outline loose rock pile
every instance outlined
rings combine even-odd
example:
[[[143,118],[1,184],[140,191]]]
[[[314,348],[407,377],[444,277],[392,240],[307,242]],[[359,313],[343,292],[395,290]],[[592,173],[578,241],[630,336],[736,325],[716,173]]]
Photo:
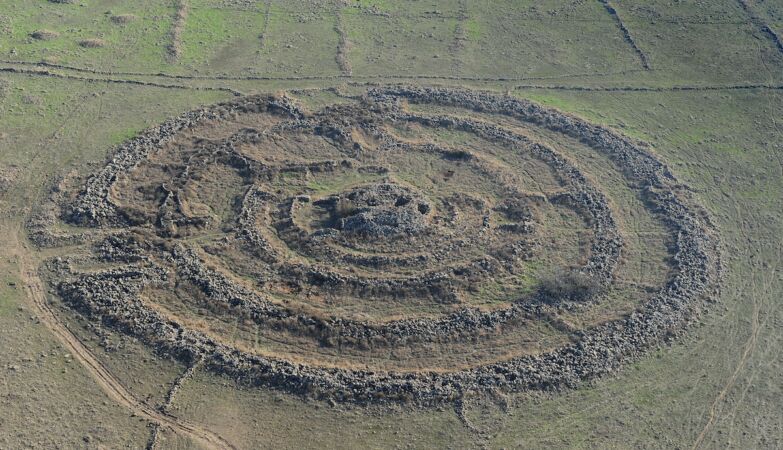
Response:
[[[204,366],[245,383],[321,398],[355,402],[404,401],[427,405],[455,399],[467,391],[553,389],[569,387],[613,371],[681,331],[700,310],[705,297],[717,281],[719,264],[716,239],[701,211],[685,194],[666,166],[649,152],[646,146],[586,121],[521,100],[471,90],[402,87],[370,89],[360,104],[329,107],[314,114],[304,112],[286,97],[250,97],[185,114],[120,145],[108,162],[64,208],[66,221],[92,230],[126,227],[97,241],[92,253],[96,262],[123,263],[127,268],[82,272],[67,266],[51,266],[61,280],[56,289],[65,302],[88,316],[137,337],[162,352],[187,361],[203,360]],[[564,309],[587,309],[602,302],[601,288],[584,295],[556,295],[557,289],[534,289],[494,308],[478,308],[469,303],[479,287],[522,274],[540,254],[547,211],[570,211],[582,218],[591,236],[584,250],[585,257],[567,270],[603,289],[611,289],[625,242],[607,197],[566,157],[551,147],[486,119],[489,114],[576,138],[619,168],[653,215],[663,220],[675,243],[669,279],[628,316],[580,330],[569,336],[571,342],[538,354],[526,354],[473,367],[438,370],[365,370],[326,364],[293,362],[284,357],[241,350],[202,330],[190,329],[149,303],[149,289],[189,292],[211,311],[247,319],[266,332],[314,340],[320,347],[349,351],[410,346],[422,343],[470,342],[503,333]],[[544,163],[560,183],[557,190],[535,195],[521,188],[522,179],[490,156],[452,144],[400,137],[399,128],[461,134]],[[306,301],[312,298],[333,301],[349,298],[373,304],[434,305],[449,313],[381,321],[324,313],[296,306],[286,299]],[[417,154],[447,171],[431,177],[429,191],[402,179],[402,159],[390,165],[382,155]],[[228,136],[182,137],[205,124],[231,123],[237,116],[262,116],[263,128],[237,127]],[[491,195],[480,195],[469,186],[453,187],[446,182],[454,173],[474,175]],[[218,184],[237,193],[226,201],[209,198],[202,186]],[[416,113],[408,105],[463,109],[466,115]],[[201,247],[189,237],[222,235]],[[283,148],[284,159],[269,148]],[[483,119],[466,117],[472,111]]]

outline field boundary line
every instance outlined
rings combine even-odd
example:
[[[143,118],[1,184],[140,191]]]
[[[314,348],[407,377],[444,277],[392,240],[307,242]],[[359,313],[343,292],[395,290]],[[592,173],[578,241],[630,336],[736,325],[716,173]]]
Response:
[[[779,90],[783,90],[783,84],[754,83],[756,84],[737,84],[715,85],[681,85],[656,87],[648,86],[599,86],[537,85],[531,84],[514,86],[515,90],[534,89],[558,90],[573,91],[600,92],[666,92],[689,91],[709,91],[732,90],[741,90],[760,89]]]
[[[591,86],[569,85],[523,84],[513,86],[514,90],[536,89],[549,90],[594,92],[662,92],[695,91],[746,90],[758,89],[783,90],[783,84],[755,83],[753,84],[698,85],[654,86]],[[227,92],[237,96],[246,95],[238,90],[224,86],[195,86],[176,84],[168,84],[129,79],[84,77],[54,72],[47,70],[37,70],[9,67],[0,67],[0,73],[8,73],[56,78],[86,82],[98,82],[118,84],[129,84],[141,86],[186,90],[215,91]],[[355,86],[371,86],[377,84],[372,81],[356,81],[348,84]],[[393,76],[381,78],[371,78],[371,80],[390,81],[405,79]],[[289,79],[282,78],[281,81],[297,81],[298,79]],[[420,79],[430,79],[425,76]],[[476,81],[488,81],[486,80],[472,80]]]
[[[413,80],[440,80],[463,81],[504,82],[563,79],[570,78],[599,77],[637,73],[646,71],[642,69],[637,69],[602,72],[565,74],[561,75],[530,77],[480,77],[437,75],[408,75],[402,74],[380,75],[305,75],[301,76],[227,75],[180,75],[162,72],[142,72],[110,71],[43,62],[4,60],[0,60],[0,64],[39,67],[108,76],[145,77],[184,80],[241,81],[312,81],[323,80],[370,79],[386,80],[390,79]]]
[[[199,358],[191,362],[187,367],[173,382],[163,402],[158,408],[161,413],[168,414],[168,410],[172,405],[176,395],[181,388],[184,382],[191,378],[195,372],[195,371],[201,364],[203,360]],[[146,450],[154,450],[159,443],[159,439],[161,427],[159,423],[152,423],[150,435],[146,448]]]
[[[135,80],[111,78],[94,78],[71,75],[53,72],[46,70],[38,70],[24,69],[9,67],[0,67],[0,72],[25,75],[40,76],[63,79],[87,82],[100,82],[114,84],[126,84],[150,87],[187,90],[208,91],[218,91],[231,93],[235,96],[241,96],[245,94],[231,88],[216,86],[193,86],[173,84],[168,84]]]
[[[624,41],[629,44],[639,59],[643,69],[647,70],[651,69],[647,55],[644,53],[638,45],[616,9],[610,2],[609,0],[598,0],[613,19],[618,26],[623,35]]]

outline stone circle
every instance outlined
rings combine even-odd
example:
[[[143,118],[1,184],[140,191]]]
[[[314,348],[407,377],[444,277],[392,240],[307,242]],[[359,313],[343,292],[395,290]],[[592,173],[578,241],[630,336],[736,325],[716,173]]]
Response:
[[[89,319],[138,338],[161,353],[188,362],[201,360],[205,367],[249,385],[264,386],[306,396],[355,403],[402,402],[429,405],[455,400],[467,392],[549,390],[568,388],[614,371],[683,331],[701,311],[720,275],[717,239],[708,216],[648,145],[582,119],[514,97],[461,89],[393,86],[369,88],[361,97],[331,97],[332,103],[312,112],[288,95],[252,96],[182,114],[118,146],[101,170],[75,180],[60,193],[61,220],[85,236],[88,255],[50,261],[51,278],[63,302]]]

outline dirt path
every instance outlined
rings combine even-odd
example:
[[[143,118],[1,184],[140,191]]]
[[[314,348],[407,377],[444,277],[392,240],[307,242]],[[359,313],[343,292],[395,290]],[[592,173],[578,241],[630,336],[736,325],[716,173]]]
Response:
[[[113,400],[129,409],[137,415],[189,438],[208,449],[233,449],[234,447],[218,435],[200,426],[160,411],[138,399],[130,392],[120,382],[67,327],[56,315],[46,302],[44,286],[37,274],[37,267],[30,256],[31,250],[19,240],[18,232],[11,241],[15,242],[15,247],[12,252],[17,256],[20,268],[20,276],[36,313],[41,321],[57,338],[86,370],[106,394]]]

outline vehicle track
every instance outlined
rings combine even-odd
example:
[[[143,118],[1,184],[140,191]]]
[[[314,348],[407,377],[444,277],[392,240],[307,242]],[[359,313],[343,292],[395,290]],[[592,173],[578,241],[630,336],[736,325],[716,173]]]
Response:
[[[738,362],[734,370],[731,375],[722,387],[713,401],[710,405],[707,415],[707,421],[691,447],[691,450],[695,450],[701,447],[704,440],[714,424],[718,417],[718,405],[722,403],[728,394],[735,385],[741,373],[745,368],[751,356],[757,345],[760,327],[760,313],[762,304],[756,291],[751,296],[753,303],[753,310],[750,320],[751,324],[750,335],[744,344],[742,353]],[[732,205],[735,211],[737,217],[743,217],[744,215],[737,201],[732,198]],[[758,290],[757,286],[752,286],[753,292]]]
[[[135,414],[161,426],[168,428],[189,438],[208,449],[231,449],[235,448],[223,438],[201,426],[161,411],[136,398],[133,393],[127,390],[122,384],[68,328],[56,315],[46,301],[43,284],[37,273],[37,269],[30,255],[31,249],[18,238],[18,230],[14,239],[15,245],[14,252],[17,256],[20,268],[20,276],[39,319],[86,370],[101,388],[112,400],[129,409]]]
[[[758,301],[754,297],[753,312],[751,322],[751,334],[744,346],[744,349],[740,359],[732,374],[719,392],[709,409],[707,422],[690,449],[694,450],[700,447],[704,439],[714,423],[717,417],[717,407],[725,398],[729,392],[734,386],[740,374],[746,365],[749,358],[756,346],[759,332],[759,315],[760,309]]]

